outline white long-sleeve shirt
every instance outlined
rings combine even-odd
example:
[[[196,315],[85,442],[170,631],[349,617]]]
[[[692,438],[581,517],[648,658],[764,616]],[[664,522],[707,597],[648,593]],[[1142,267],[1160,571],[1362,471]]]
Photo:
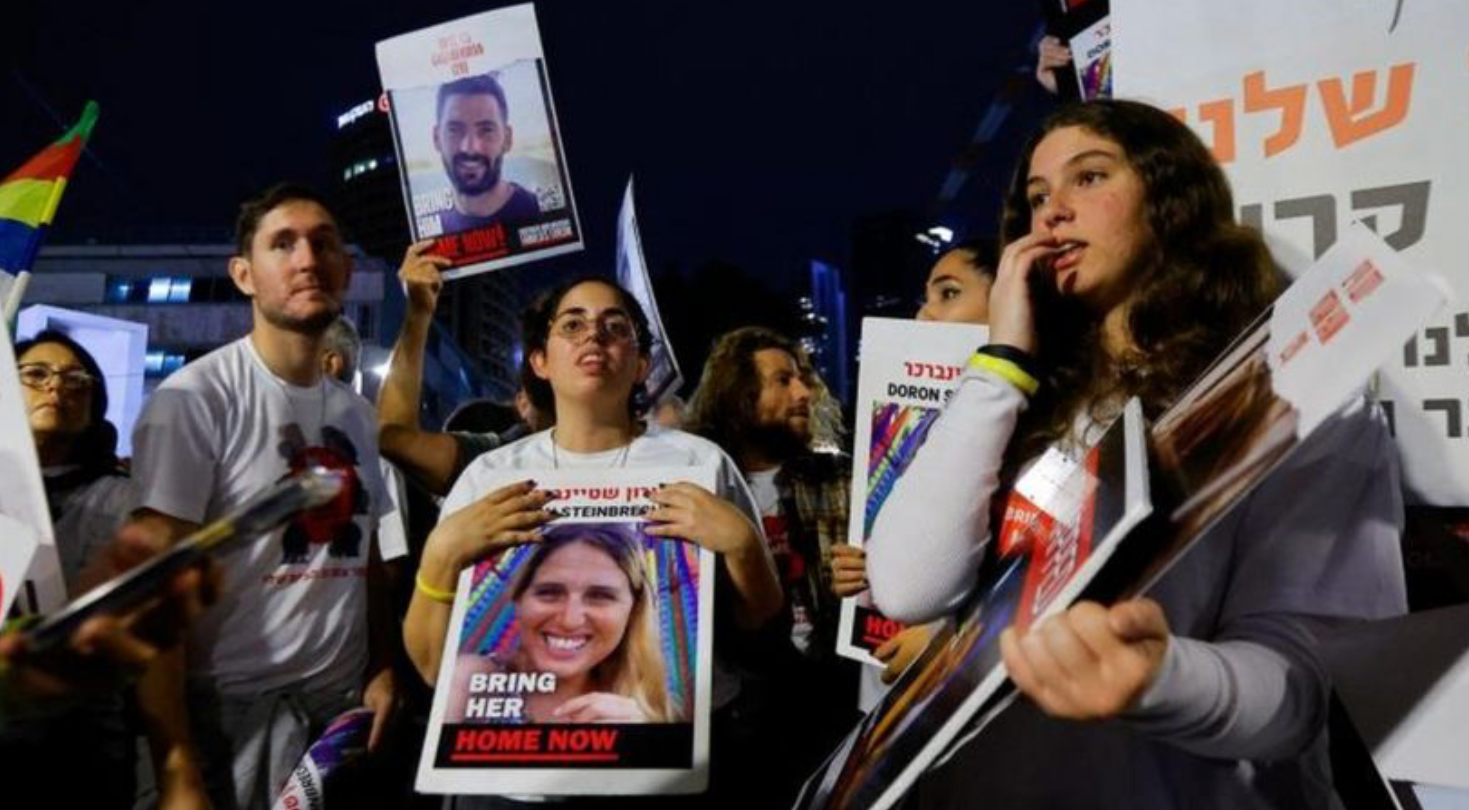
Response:
[[[1133,711],[1118,721],[1086,724],[1052,720],[1022,700],[924,783],[920,793],[925,807],[957,807],[982,798],[987,806],[1104,807],[1313,807],[1325,801],[1322,737],[1328,683],[1316,658],[1313,628],[1323,620],[1384,618],[1407,608],[1398,541],[1402,522],[1396,454],[1380,412],[1360,397],[1318,428],[1254,493],[1211,529],[1147,594],[1163,606],[1172,634],[1160,673]],[[974,585],[979,561],[989,537],[989,506],[1004,450],[1025,399],[1007,383],[983,371],[970,371],[878,517],[868,547],[869,577],[878,606],[897,619],[926,620],[953,610]]]

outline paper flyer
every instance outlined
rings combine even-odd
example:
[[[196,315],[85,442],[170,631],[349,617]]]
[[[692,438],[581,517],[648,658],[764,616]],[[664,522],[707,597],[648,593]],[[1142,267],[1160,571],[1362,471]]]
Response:
[[[1209,367],[1147,433],[1153,461],[1148,473],[1154,496],[1165,494],[1159,521],[1141,533],[1122,520],[1092,550],[1086,562],[1061,573],[1062,583],[1041,564],[1039,576],[1024,550],[1071,542],[1075,486],[1054,453],[1045,455],[1022,476],[1007,499],[1003,521],[981,571],[980,586],[950,632],[941,633],[807,786],[798,809],[890,808],[971,721],[998,707],[1008,688],[996,645],[999,628],[1032,615],[1024,606],[1054,592],[1057,610],[1083,591],[1104,600],[1145,592],[1188,548],[1293,452],[1327,416],[1336,411],[1405,340],[1443,305],[1448,289],[1442,279],[1413,272],[1381,239],[1358,225],[1326,253]],[[1114,425],[1091,453],[1102,450],[1103,470]],[[1034,598],[1025,594],[1038,576]],[[1099,473],[1102,490],[1110,478]],[[1069,550],[1049,558],[1066,559]]]
[[[1068,44],[1071,51],[1081,100],[1089,101],[1098,98],[1108,98],[1112,97],[1111,16],[1103,16],[1070,39]]]
[[[878,511],[924,440],[969,356],[988,339],[986,327],[871,317],[863,319],[857,396],[848,543],[864,547]],[[837,651],[841,655],[880,667],[872,652],[902,629],[902,625],[883,616],[873,605],[868,591],[842,600]]]
[[[654,343],[651,354],[652,366],[645,384],[650,406],[654,404],[668,391],[677,391],[683,381],[677,361],[662,321],[644,256],[634,203],[633,181],[630,177],[625,191],[618,219],[617,242],[617,281],[636,298],[647,314]]]
[[[67,601],[44,485],[21,389],[14,350],[7,325],[0,324],[0,470],[5,470],[5,485],[0,487],[0,527],[6,530],[0,537],[0,620],[9,615],[12,605],[25,613],[41,613],[57,609]]]
[[[435,239],[433,253],[450,257],[454,263],[443,277],[453,279],[582,249],[582,239],[533,5],[525,4],[474,15],[378,42],[376,50],[380,76],[389,100],[389,110],[412,239]]]
[[[460,578],[419,770],[417,789],[425,793],[550,795],[694,793],[707,787],[712,671],[713,555],[693,544],[644,534],[642,516],[654,507],[648,497],[661,484],[687,480],[713,489],[716,475],[714,468],[536,470],[537,485],[557,495],[546,507],[557,514],[539,542],[518,546],[465,570]],[[526,471],[505,471],[504,481],[485,480],[494,487],[526,479]]]

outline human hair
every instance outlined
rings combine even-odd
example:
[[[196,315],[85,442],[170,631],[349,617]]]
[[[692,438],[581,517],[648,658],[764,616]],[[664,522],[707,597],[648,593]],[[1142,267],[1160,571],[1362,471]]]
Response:
[[[344,316],[338,316],[325,330],[322,337],[322,351],[333,351],[343,359],[343,370],[348,380],[352,379],[358,369],[363,345],[359,332],[353,323]]]
[[[754,357],[760,350],[773,349],[785,352],[794,359],[803,382],[811,391],[810,417],[811,437],[808,447],[838,446],[841,436],[841,408],[824,384],[806,352],[797,342],[769,328],[748,325],[731,331],[717,339],[707,358],[700,377],[699,385],[688,406],[684,429],[709,439],[732,453],[743,445],[757,421],[757,408],[763,384]]]
[[[453,80],[440,85],[437,92],[436,109],[436,121],[442,119],[444,107],[450,97],[457,95],[490,95],[497,101],[503,120],[508,121],[509,111],[505,93],[494,73],[484,73]]]
[[[15,343],[14,351],[18,365],[31,349],[44,344],[55,344],[68,348],[94,382],[91,392],[88,426],[78,435],[72,446],[73,457],[69,462],[98,475],[110,473],[117,468],[118,460],[116,454],[118,436],[116,428],[106,418],[108,400],[103,371],[92,355],[79,343],[64,332],[48,328],[29,339]]]
[[[549,526],[521,567],[510,590],[512,601],[518,601],[533,582],[541,566],[560,549],[578,544],[587,545],[607,555],[627,578],[633,603],[621,640],[611,654],[594,666],[591,675],[597,691],[606,691],[633,699],[650,722],[670,722],[678,719],[678,710],[670,704],[658,630],[658,609],[656,588],[648,571],[641,539],[631,524],[561,524]]]
[[[1050,132],[1074,126],[1115,143],[1142,184],[1146,240],[1128,274],[1133,286],[1126,303],[1125,322],[1132,348],[1120,357],[1109,357],[1101,347],[1098,318],[1075,302],[1044,293],[1037,303],[1036,323],[1042,326],[1039,352],[1044,386],[1018,431],[1012,448],[1022,459],[1068,434],[1084,410],[1138,395],[1149,418],[1159,415],[1226,344],[1271,302],[1283,284],[1260,233],[1236,223],[1229,183],[1206,147],[1186,125],[1162,110],[1134,101],[1104,99],[1063,106],[1046,119],[1024,146],[1005,199],[1000,234],[1005,245],[1030,233],[1032,213],[1026,192],[1031,160],[1037,146]]]
[[[325,196],[308,186],[292,182],[283,182],[272,186],[241,204],[235,223],[235,240],[236,256],[249,257],[254,237],[263,218],[276,208],[291,202],[309,202],[317,204],[329,215],[340,232],[342,225]]]
[[[522,386],[535,409],[542,414],[548,414],[553,425],[555,420],[555,397],[550,383],[536,375],[531,363],[532,353],[546,351],[552,317],[556,315],[561,302],[570,291],[586,283],[602,284],[615,292],[619,300],[619,304],[633,322],[640,357],[651,358],[653,339],[647,315],[635,297],[615,281],[601,275],[582,275],[556,286],[535,299],[521,316],[522,338],[522,355],[521,376]],[[630,415],[637,416],[647,406],[645,386],[637,382],[629,398],[628,409]]]
[[[997,240],[989,236],[976,236],[956,243],[943,252],[940,257],[955,254],[963,258],[965,262],[977,275],[993,280],[996,276],[999,252]]]

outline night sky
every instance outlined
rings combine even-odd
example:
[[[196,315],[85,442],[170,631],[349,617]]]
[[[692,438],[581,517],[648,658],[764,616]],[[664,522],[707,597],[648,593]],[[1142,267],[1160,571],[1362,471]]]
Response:
[[[995,217],[994,200],[1018,141],[1047,102],[1035,87],[1002,133],[1004,142],[980,156],[975,176],[958,205],[941,212],[931,207],[942,180],[1001,84],[1027,63],[1039,23],[1035,4],[1013,0],[934,4],[855,2],[690,3],[671,0],[542,0],[537,8],[573,186],[586,235],[587,253],[567,263],[587,270],[611,268],[617,206],[628,174],[636,174],[645,248],[655,268],[692,268],[713,259],[734,264],[781,288],[794,283],[809,257],[847,264],[855,219],[892,210],[959,218],[961,226],[987,230]],[[62,205],[52,241],[174,241],[170,229],[226,229],[240,200],[276,180],[294,177],[329,188],[328,146],[337,114],[379,92],[373,45],[380,39],[507,3],[197,3],[176,1],[85,3],[7,3],[0,41],[7,67],[0,81],[0,168],[7,172],[59,133],[93,97],[103,108],[90,151]]]

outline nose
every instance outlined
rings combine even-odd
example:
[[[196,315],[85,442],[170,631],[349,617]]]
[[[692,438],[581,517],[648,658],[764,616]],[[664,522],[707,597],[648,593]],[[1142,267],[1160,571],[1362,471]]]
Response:
[[[562,627],[569,630],[580,628],[585,622],[586,610],[580,599],[572,598],[565,600],[562,606],[559,617]]]
[[[798,403],[809,401],[812,395],[810,386],[803,380],[799,377],[792,378],[792,396]]]
[[[929,304],[926,302],[922,305],[921,305],[915,316],[916,320],[924,322],[936,320],[935,319],[929,308]]]
[[[1074,214],[1062,192],[1056,191],[1050,195],[1041,212],[1041,220],[1048,229],[1053,229],[1057,225],[1063,222],[1069,222],[1074,218]]]
[[[313,246],[310,239],[299,239],[293,249],[291,257],[293,266],[305,269],[313,268],[317,265],[319,257],[317,251]]]

